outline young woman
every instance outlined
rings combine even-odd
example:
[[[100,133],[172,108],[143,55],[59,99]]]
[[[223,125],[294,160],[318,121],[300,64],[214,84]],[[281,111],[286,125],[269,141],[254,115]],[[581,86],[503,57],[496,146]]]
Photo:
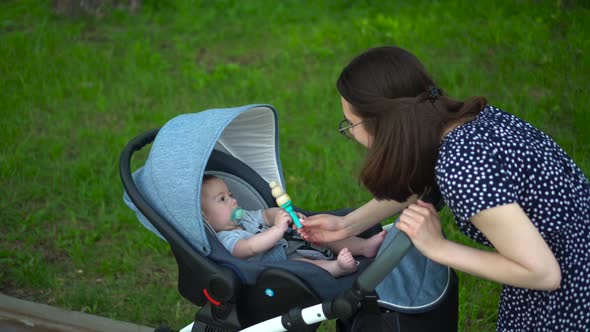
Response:
[[[320,242],[333,241],[355,235],[386,218],[403,211],[395,227],[407,234],[420,252],[433,261],[474,275],[504,284],[499,310],[498,331],[589,331],[590,325],[590,184],[586,176],[552,139],[526,122],[502,110],[487,104],[483,97],[476,97],[463,101],[453,100],[440,90],[416,57],[399,47],[379,47],[367,51],[353,59],[343,70],[337,82],[344,115],[339,131],[368,148],[368,154],[360,176],[362,183],[376,198],[344,217],[321,215],[307,218],[301,231],[306,240]],[[439,188],[444,200],[454,215],[457,225],[466,236],[493,249],[480,250],[452,242],[442,237],[439,217],[433,206],[416,198],[435,187]]]

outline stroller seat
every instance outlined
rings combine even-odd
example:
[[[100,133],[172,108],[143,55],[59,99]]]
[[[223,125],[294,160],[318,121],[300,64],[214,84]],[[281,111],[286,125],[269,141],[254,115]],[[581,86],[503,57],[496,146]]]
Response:
[[[177,116],[160,129],[155,129],[137,137],[128,144],[121,155],[120,173],[125,190],[124,199],[127,205],[136,212],[138,218],[144,226],[168,242],[178,264],[178,289],[182,296],[201,308],[196,315],[192,331],[236,331],[299,308],[307,307],[333,299],[353,287],[359,275],[371,265],[372,259],[361,259],[357,273],[335,279],[322,268],[306,262],[291,260],[276,262],[251,262],[232,256],[218,240],[213,230],[204,223],[200,210],[200,187],[203,174],[212,174],[224,180],[243,208],[253,210],[276,206],[267,182],[276,181],[284,186],[278,149],[276,110],[269,105],[248,105],[242,107],[212,110]],[[145,165],[132,174],[130,164],[132,155],[151,142],[152,146]],[[443,307],[446,320],[453,322],[456,330],[456,302],[442,300],[433,307]],[[352,321],[341,321],[338,326],[344,330],[352,329]],[[352,209],[344,209],[328,212],[339,215],[346,215]],[[366,232],[365,237],[375,234],[381,230],[379,226]],[[396,313],[395,324],[399,325],[405,314]],[[314,212],[299,210],[308,216]],[[379,312],[390,311],[380,307]],[[456,284],[453,295],[456,299]],[[314,326],[304,328],[315,330]]]

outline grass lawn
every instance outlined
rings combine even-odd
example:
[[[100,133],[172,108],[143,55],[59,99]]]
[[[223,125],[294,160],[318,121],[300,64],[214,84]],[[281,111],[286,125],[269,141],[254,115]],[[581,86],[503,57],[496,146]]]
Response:
[[[585,1],[362,1],[253,1],[147,1],[137,14],[116,10],[102,17],[63,18],[52,13],[50,1],[1,1],[0,6],[0,186],[0,292],[17,297],[150,326],[167,324],[178,329],[191,321],[195,310],[176,290],[176,264],[166,244],[144,229],[123,202],[117,160],[124,145],[137,134],[162,125],[177,114],[256,103],[272,103],[279,112],[281,157],[289,195],[308,211],[357,206],[371,198],[355,180],[364,151],[335,132],[342,116],[335,81],[341,68],[355,55],[374,45],[395,44],[415,52],[447,94],[460,98],[483,94],[492,104],[520,116],[548,133],[571,155],[586,174],[590,174],[590,128],[589,103],[590,10]],[[460,273],[460,330],[465,331],[494,331],[500,286]],[[473,244],[457,230],[448,211],[442,212],[446,233],[457,242]],[[330,332],[334,326],[324,323],[322,329]]]

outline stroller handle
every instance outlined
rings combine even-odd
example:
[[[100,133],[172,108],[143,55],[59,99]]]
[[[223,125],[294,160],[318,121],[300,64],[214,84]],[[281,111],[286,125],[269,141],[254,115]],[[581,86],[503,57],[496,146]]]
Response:
[[[375,258],[373,262],[357,279],[357,285],[361,291],[368,293],[374,290],[377,286],[385,277],[389,272],[393,271],[404,257],[408,251],[412,248],[413,244],[405,232],[399,231],[394,237],[387,247]],[[430,189],[423,195],[421,199],[426,202],[434,205],[437,211],[441,210],[445,204],[437,187]]]
[[[413,245],[408,236],[404,232],[399,231],[388,245],[359,276],[356,281],[357,284],[360,290],[366,293],[369,293],[375,290],[375,289],[392,270],[395,269],[400,262]]]

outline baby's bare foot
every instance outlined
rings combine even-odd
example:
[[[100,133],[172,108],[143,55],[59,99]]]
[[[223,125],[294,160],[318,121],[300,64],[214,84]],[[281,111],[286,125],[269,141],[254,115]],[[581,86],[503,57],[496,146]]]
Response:
[[[363,248],[363,255],[366,257],[373,257],[377,255],[377,253],[387,234],[385,230],[377,234],[366,240],[366,244]]]
[[[347,248],[343,248],[338,255],[336,260],[339,271],[338,276],[349,274],[357,270],[357,262],[353,257],[351,253]]]

